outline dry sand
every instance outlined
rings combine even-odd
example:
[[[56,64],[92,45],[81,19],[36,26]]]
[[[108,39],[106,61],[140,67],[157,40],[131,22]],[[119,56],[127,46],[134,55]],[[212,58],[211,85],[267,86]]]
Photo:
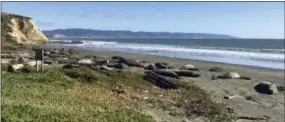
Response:
[[[193,60],[173,58],[158,56],[154,56],[117,52],[99,50],[95,51],[85,50],[81,49],[80,52],[84,52],[85,55],[90,54],[98,56],[108,56],[106,57],[117,55],[137,59],[141,61],[162,62],[167,62],[177,66],[181,66],[185,64],[191,64],[200,69],[201,77],[197,78],[188,78],[189,81],[193,81],[202,88],[209,92],[215,100],[220,101],[226,104],[231,108],[239,115],[243,115],[257,117],[265,117],[270,118],[269,121],[272,122],[284,122],[284,92],[272,95],[264,95],[256,92],[253,87],[262,81],[270,81],[274,83],[278,86],[284,86],[284,70],[280,70],[264,68],[253,67],[228,64],[212,62]],[[220,67],[228,71],[232,71],[237,72],[243,76],[247,76],[252,78],[252,80],[230,79],[225,79],[211,80],[212,75],[217,75],[222,73],[211,72],[207,70],[212,67]],[[232,99],[224,99],[223,97],[227,95],[240,95]],[[250,101],[245,98],[249,96],[253,97]],[[240,121],[249,121],[247,120],[237,120]]]

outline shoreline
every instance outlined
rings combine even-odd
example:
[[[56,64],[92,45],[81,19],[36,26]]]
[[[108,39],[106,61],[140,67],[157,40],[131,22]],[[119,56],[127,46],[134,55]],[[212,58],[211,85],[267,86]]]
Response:
[[[126,57],[131,58],[137,59],[141,61],[162,62],[167,62],[177,66],[181,66],[187,64],[191,64],[200,69],[200,70],[207,71],[211,68],[214,67],[221,67],[227,71],[234,71],[252,77],[256,79],[260,79],[269,81],[273,81],[275,83],[282,85],[284,85],[284,70],[279,69],[275,69],[260,67],[251,66],[247,66],[235,64],[230,64],[217,62],[205,61],[198,60],[192,59],[185,59],[177,58],[162,56],[148,55],[131,53],[121,52],[112,51],[108,50],[96,49],[87,49],[79,47],[70,47],[63,45],[46,45],[45,48],[71,48],[76,50],[80,53],[81,57],[83,55],[92,55],[105,57],[109,57],[117,55]]]
[[[122,49],[123,50],[117,49],[113,49],[110,47],[104,49],[104,45],[103,47],[99,46],[89,47],[70,45],[60,44],[54,46],[74,48],[86,50],[102,51],[117,52],[131,54],[145,55],[152,56],[156,56],[173,58],[190,60],[197,61],[201,61],[213,63],[226,64],[242,66],[247,67],[255,68],[268,69],[284,71],[285,70],[283,61],[263,60],[258,60],[247,58],[241,58],[235,57],[237,58],[224,56],[204,55],[194,55],[186,53],[178,54],[170,52],[171,53],[164,53],[166,52],[158,53],[154,52],[156,53],[147,52],[132,50],[133,49],[128,50]]]
[[[110,50],[100,49],[89,49],[78,47],[74,47],[64,46],[64,44],[62,45],[57,45],[55,46],[67,48],[72,48],[80,51],[83,52],[90,54],[92,52],[103,52],[107,55],[112,55],[112,53],[117,53],[125,55],[135,55],[140,56],[155,57],[166,58],[170,58],[188,61],[195,62],[209,63],[213,64],[222,65],[234,66],[246,68],[261,70],[275,71],[280,72],[278,71],[284,72],[285,70],[285,69],[280,69],[265,67],[253,66],[249,65],[233,64],[220,62],[208,61],[195,59],[191,59],[175,57],[162,56],[156,55],[140,54],[129,52],[114,51]],[[53,46],[49,46],[47,47],[51,47]]]

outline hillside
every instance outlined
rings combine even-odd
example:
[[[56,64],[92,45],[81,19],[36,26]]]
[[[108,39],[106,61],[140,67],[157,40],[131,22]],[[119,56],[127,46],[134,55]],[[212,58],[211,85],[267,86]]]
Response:
[[[1,40],[2,46],[9,46],[17,44],[36,44],[46,42],[48,41],[47,37],[38,29],[34,23],[33,19],[30,17],[21,16],[21,15],[10,14],[2,12],[1,13]]]
[[[218,34],[196,33],[181,33],[161,32],[144,32],[140,31],[138,32],[119,30],[101,30],[83,29],[58,29],[54,30],[47,30],[42,32],[49,37],[53,37],[55,35],[59,34],[63,35],[67,37],[85,37],[104,38],[166,38],[185,39],[229,39],[238,38],[233,36]]]

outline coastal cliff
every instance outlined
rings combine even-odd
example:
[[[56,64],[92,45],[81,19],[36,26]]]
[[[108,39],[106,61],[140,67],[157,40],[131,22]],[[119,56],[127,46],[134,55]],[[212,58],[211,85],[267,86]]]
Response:
[[[36,26],[32,18],[19,15],[4,13],[5,12],[1,12],[1,41],[2,45],[5,44],[9,43],[10,44],[36,44],[43,43],[48,41],[48,39]]]

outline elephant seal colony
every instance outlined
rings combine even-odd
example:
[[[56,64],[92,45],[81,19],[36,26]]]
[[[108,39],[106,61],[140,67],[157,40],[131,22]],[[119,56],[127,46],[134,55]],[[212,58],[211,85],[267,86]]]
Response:
[[[243,120],[250,121],[257,121],[253,118],[266,118],[267,121],[278,122],[284,121],[284,76],[283,71],[242,66],[209,62],[181,59],[153,56],[115,52],[101,51],[89,51],[77,49],[59,48],[46,48],[44,51],[44,59],[43,64],[46,70],[54,66],[67,69],[76,68],[83,66],[88,67],[93,70],[116,71],[128,70],[138,72],[144,75],[145,80],[162,89],[177,89],[184,86],[169,80],[169,78],[178,80],[182,80],[186,82],[192,82],[209,92],[216,101],[226,104],[230,110],[235,111],[238,115],[243,116],[249,115],[253,117],[241,117],[239,121]],[[1,53],[2,63],[2,70],[5,70],[9,72],[14,72],[18,70],[23,70],[30,73],[29,67],[35,67],[36,63],[40,64],[40,61],[36,62],[34,59],[34,52],[24,53]]]

